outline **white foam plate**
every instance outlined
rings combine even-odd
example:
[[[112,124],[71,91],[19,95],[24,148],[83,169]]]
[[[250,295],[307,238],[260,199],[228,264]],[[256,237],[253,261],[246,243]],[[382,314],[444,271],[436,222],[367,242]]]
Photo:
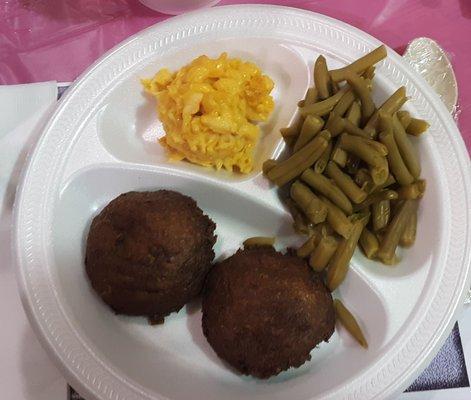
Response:
[[[195,198],[202,209],[217,223],[217,257],[233,252],[246,236],[278,234],[281,247],[297,240],[275,191],[260,174],[261,161],[283,151],[278,128],[289,124],[296,110],[296,104],[310,84],[313,59],[324,53],[331,69],[345,64],[378,46],[381,42],[352,27],[325,16],[289,8],[256,5],[221,7],[177,17],[139,33],[107,53],[84,74],[67,93],[46,128],[25,170],[16,202],[14,240],[21,297],[35,331],[70,383],[89,399],[182,399],[203,400],[226,399],[368,399],[389,397],[404,389],[430,360],[450,331],[469,285],[470,249],[470,163],[455,123],[429,86],[393,50],[377,70],[375,98],[380,101],[404,84],[410,97],[406,109],[432,123],[429,132],[417,141],[429,189],[420,206],[417,244],[405,253],[401,263],[392,269],[368,260],[357,250],[346,281],[337,293],[359,318],[370,346],[365,352],[340,328],[329,342],[312,352],[312,362],[265,381],[240,376],[228,369],[215,355],[201,333],[199,304],[192,304],[167,318],[164,326],[149,326],[145,319],[116,316],[92,292],[83,267],[85,237],[92,217],[114,197],[129,190],[175,189]],[[263,126],[264,136],[257,151],[255,170],[247,176],[216,172],[186,163],[169,163],[155,138],[163,133],[151,101],[143,94],[138,78],[150,76],[163,66],[177,68],[203,53],[215,57],[222,51],[257,62],[274,80],[276,108],[270,121]]]

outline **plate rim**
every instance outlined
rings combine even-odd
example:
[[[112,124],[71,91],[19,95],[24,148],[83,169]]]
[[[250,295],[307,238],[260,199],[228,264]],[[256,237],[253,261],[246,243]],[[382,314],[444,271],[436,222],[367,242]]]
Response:
[[[75,93],[93,72],[103,63],[122,49],[126,47],[146,33],[177,26],[180,21],[190,20],[201,13],[216,14],[222,10],[263,11],[283,11],[295,14],[301,18],[312,18],[333,24],[350,33],[355,33],[362,40],[372,42],[376,44],[381,42],[367,33],[342,21],[321,14],[306,10],[283,6],[263,5],[237,5],[221,6],[208,10],[200,10],[178,16],[151,26],[131,36],[108,51],[83,72],[75,81],[64,97],[59,103],[54,113],[44,128],[40,138],[31,152],[27,163],[22,171],[14,206],[13,217],[13,237],[12,244],[13,258],[17,265],[17,280],[21,299],[28,318],[41,342],[60,369],[77,390],[95,398],[111,398],[112,394],[106,397],[94,388],[82,382],[60,356],[55,346],[44,331],[37,313],[35,314],[33,301],[27,289],[27,279],[25,266],[21,259],[21,247],[20,226],[22,200],[25,196],[26,184],[32,166],[37,156],[42,143],[48,132]],[[421,92],[430,102],[436,114],[446,126],[447,135],[461,168],[462,180],[464,184],[464,196],[469,199],[471,191],[471,175],[465,173],[466,167],[470,172],[470,160],[463,140],[452,118],[438,99],[438,97],[419,75],[409,67],[393,50],[388,47],[388,55],[394,59],[395,63],[403,66],[409,78],[422,86]],[[405,388],[412,379],[420,373],[420,367],[429,362],[446,338],[446,334],[450,331],[462,306],[463,300],[471,279],[470,271],[471,253],[468,248],[464,254],[463,265],[460,271],[465,277],[460,285],[459,296],[455,295],[447,308],[451,308],[452,312],[444,318],[439,335],[435,335],[433,343],[426,348],[427,352],[421,360],[410,366],[406,375],[399,384],[397,382],[388,386],[383,390],[384,396],[390,396]],[[468,222],[466,235],[468,239],[471,235],[470,217],[471,209],[464,216]],[[135,384],[130,386],[144,398],[157,398],[141,391]],[[159,399],[167,399],[159,394]],[[224,19],[230,17],[218,17]],[[409,371],[414,368],[414,372]]]

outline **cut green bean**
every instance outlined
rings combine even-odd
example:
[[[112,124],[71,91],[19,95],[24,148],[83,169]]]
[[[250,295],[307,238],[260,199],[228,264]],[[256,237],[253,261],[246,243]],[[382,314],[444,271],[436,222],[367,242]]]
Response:
[[[321,238],[315,249],[311,254],[309,261],[309,265],[317,272],[321,272],[325,268],[335,252],[337,245],[337,240],[332,236],[326,236]]]
[[[399,120],[403,126],[404,129],[407,129],[408,125],[409,125],[411,120],[411,116],[409,112],[404,110],[400,110],[396,113]]]
[[[397,116],[395,113],[392,118],[393,130],[394,138],[402,158],[406,166],[410,173],[415,179],[419,178],[421,171],[420,163],[419,162],[417,153],[408,136]]]
[[[344,131],[352,135],[368,139],[370,139],[370,138],[369,134],[347,119],[343,119],[344,123]]]
[[[373,114],[375,112],[376,108],[371,96],[371,94],[366,85],[365,80],[356,74],[352,73],[352,74],[347,75],[347,81],[353,89],[356,94],[359,98],[361,103],[362,120],[365,124]]]
[[[357,157],[349,153],[346,164],[346,169],[347,173],[354,176],[360,167],[361,160]]]
[[[345,167],[347,161],[348,155],[343,149],[339,147],[339,141],[337,141],[332,151],[331,156],[331,160],[341,167]]]
[[[398,199],[403,200],[407,200],[418,199],[422,198],[425,192],[426,188],[426,181],[421,179],[409,185],[399,187],[397,190],[398,195]]]
[[[385,158],[384,164],[382,167],[378,167],[372,166],[369,168],[371,177],[372,177],[373,181],[376,186],[384,185],[384,183],[387,179],[389,175],[389,168],[387,162]]]
[[[332,94],[336,94],[340,89],[340,87],[338,83],[337,82],[333,82],[331,78],[330,71],[329,72],[329,89]]]
[[[356,101],[354,101],[351,105],[347,112],[346,117],[347,120],[355,126],[358,127],[360,126],[361,118],[361,108],[360,104]]]
[[[365,255],[369,259],[373,259],[375,258],[379,248],[379,242],[375,234],[374,234],[365,227],[363,230],[359,240],[359,244]]]
[[[324,56],[320,55],[317,59],[314,66],[314,82],[320,99],[323,100],[327,99],[330,95],[329,88],[330,76],[327,67],[326,60]]]
[[[326,205],[306,186],[300,182],[296,181],[291,185],[290,192],[290,196],[305,214],[309,220],[311,222],[315,224],[322,222],[326,219],[328,209]]]
[[[391,222],[388,226],[382,239],[380,247],[377,255],[380,260],[387,265],[391,265],[397,262],[395,252],[408,221],[411,217],[415,208],[415,204],[416,200],[405,200],[400,205],[396,213],[393,217]]]
[[[391,190],[380,190],[382,191],[375,192],[371,194],[361,203],[354,205],[354,210],[355,212],[366,209],[373,204],[381,201],[390,200],[394,200],[398,199],[398,192]]]
[[[293,150],[295,152],[299,150],[316,136],[321,130],[324,124],[323,120],[317,116],[309,115],[305,119],[300,131],[299,135],[295,143]]]
[[[407,133],[413,136],[419,136],[425,132],[429,127],[429,123],[421,119],[411,118],[410,122],[406,129]]]
[[[392,115],[399,110],[406,101],[407,101],[406,90],[404,86],[402,86],[395,91],[379,108],[378,111],[381,111],[388,115]]]
[[[266,175],[271,169],[277,165],[277,161],[272,159],[268,159],[263,163],[262,168],[263,174],[265,174]]]
[[[306,169],[301,175],[301,179],[311,187],[324,196],[330,200],[336,205],[344,212],[349,216],[352,212],[352,206],[350,201],[344,193],[330,180],[321,174],[315,172],[311,169]]]
[[[406,185],[410,184],[414,181],[414,177],[410,173],[405,164],[401,156],[392,132],[388,130],[380,133],[379,138],[381,142],[387,147],[388,151],[387,160],[392,173],[397,181],[401,185]]]
[[[314,87],[310,87],[307,91],[304,99],[299,101],[298,103],[298,107],[302,107],[306,105],[313,104],[318,101],[318,93],[316,88]]]
[[[333,112],[331,112],[328,119],[326,123],[325,129],[326,129],[331,133],[332,137],[336,137],[337,136],[341,133],[343,132],[345,125],[345,119],[339,117]]]
[[[360,327],[354,316],[351,313],[343,304],[340,300],[336,299],[334,301],[334,306],[336,317],[344,327],[350,334],[362,347],[366,349],[368,348],[368,344]]]
[[[354,176],[354,182],[363,190],[368,194],[373,186],[374,186],[374,183],[368,170],[364,168],[360,168],[356,173]]]
[[[408,247],[412,246],[415,242],[417,229],[417,221],[418,217],[417,215],[418,201],[413,202],[415,206],[413,209],[402,234],[399,242],[399,246]]]
[[[388,172],[388,166],[385,158],[360,138],[356,136],[346,134],[342,134],[340,138],[339,146],[348,152],[353,154],[361,159],[374,168],[383,175],[386,174],[386,177],[383,181],[387,178]],[[376,178],[372,175],[373,179]]]
[[[348,271],[349,264],[359,240],[361,234],[368,221],[368,216],[366,216],[353,222],[351,232],[348,239],[341,239],[333,256],[328,265],[326,281],[328,289],[333,292],[343,281]]]
[[[320,239],[320,238],[319,234],[315,233],[313,233],[303,244],[302,246],[298,248],[296,252],[297,256],[301,258],[305,258],[309,256],[315,249]]]
[[[273,246],[275,242],[275,238],[273,237],[253,237],[246,239],[243,243],[244,248],[257,247],[273,247]]]
[[[287,160],[280,162],[267,173],[268,178],[279,186],[282,186],[298,176],[306,169],[313,165],[322,154],[327,147],[330,135],[327,131],[321,131],[318,135],[302,148],[290,156]]]
[[[350,236],[352,228],[352,224],[342,210],[325,197],[321,197],[321,199],[327,207],[328,210],[327,215],[327,221],[334,231],[344,238],[348,238]]]
[[[395,91],[378,109],[371,117],[368,121],[364,128],[370,135],[370,136],[374,137],[379,119],[379,112],[382,111],[386,115],[391,115],[398,111],[407,100],[405,87],[401,87]]]
[[[367,193],[357,186],[350,176],[342,172],[340,168],[332,161],[327,164],[326,173],[336,184],[350,200],[357,204],[362,202],[367,198]]]
[[[314,171],[317,173],[322,174],[324,171],[330,159],[331,152],[333,147],[332,142],[329,142],[327,147],[324,151],[319,159],[315,162],[314,167]]]
[[[375,184],[373,181],[372,185],[367,184],[364,189],[368,194],[372,194],[377,192],[383,189],[387,188],[396,182],[395,178],[390,174],[389,173],[388,177],[384,183],[380,184]]]
[[[386,227],[389,221],[390,215],[390,200],[381,200],[383,201],[376,202],[371,205],[372,213],[372,220],[373,230],[376,232]]]
[[[375,75],[375,69],[376,69],[374,65],[372,65],[365,70],[362,75],[365,79],[369,80],[373,80],[373,79]]]
[[[309,224],[310,223],[307,218],[296,204],[291,198],[286,198],[284,202],[287,208],[293,219],[293,227],[296,233],[303,234],[311,234],[312,230]]]
[[[297,118],[289,127],[280,129],[280,131],[281,135],[285,138],[292,137],[297,137],[299,134],[304,121],[304,118]]]
[[[312,115],[323,116],[329,114],[342,97],[348,88],[344,87],[338,91],[336,94],[324,100],[317,102],[313,104],[303,106],[303,107],[299,108],[300,114],[305,117],[308,115]]]
[[[354,73],[359,74],[363,72],[375,64],[383,59],[387,56],[387,52],[385,46],[383,45],[363,56],[347,66],[342,68],[330,71],[331,77],[334,82],[337,82],[345,80],[349,73]]]
[[[369,146],[379,154],[383,157],[386,157],[388,153],[386,146],[379,142],[362,136],[354,135],[356,136],[364,143]]]
[[[348,88],[335,106],[332,111],[338,116],[343,117],[344,115],[351,106],[355,99],[355,95],[352,89]]]
[[[316,225],[313,229],[314,232],[319,235],[320,238],[327,236],[330,236],[334,234],[333,228],[331,227],[327,221],[324,222]]]

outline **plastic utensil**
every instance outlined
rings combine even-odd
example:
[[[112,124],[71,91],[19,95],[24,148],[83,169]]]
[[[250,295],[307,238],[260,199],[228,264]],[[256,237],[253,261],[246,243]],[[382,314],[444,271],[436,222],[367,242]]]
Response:
[[[220,0],[140,0],[141,3],[150,8],[154,10],[165,14],[176,15],[195,10],[199,8],[206,7],[210,7],[220,2]]]

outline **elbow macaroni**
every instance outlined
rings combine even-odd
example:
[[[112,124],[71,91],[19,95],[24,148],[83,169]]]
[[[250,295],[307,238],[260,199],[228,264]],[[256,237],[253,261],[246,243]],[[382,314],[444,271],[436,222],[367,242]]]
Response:
[[[218,169],[237,170],[242,173],[249,173],[253,167],[253,155],[260,133],[259,127],[253,122],[266,121],[274,108],[274,102],[270,93],[274,86],[273,81],[261,72],[256,64],[229,57],[224,53],[214,60],[205,56],[200,56],[173,74],[167,69],[161,69],[152,79],[143,79],[142,83],[146,91],[156,97],[158,115],[162,122],[166,134],[160,141],[168,150],[170,158],[174,160],[186,159],[191,162],[205,166],[212,166]]]

